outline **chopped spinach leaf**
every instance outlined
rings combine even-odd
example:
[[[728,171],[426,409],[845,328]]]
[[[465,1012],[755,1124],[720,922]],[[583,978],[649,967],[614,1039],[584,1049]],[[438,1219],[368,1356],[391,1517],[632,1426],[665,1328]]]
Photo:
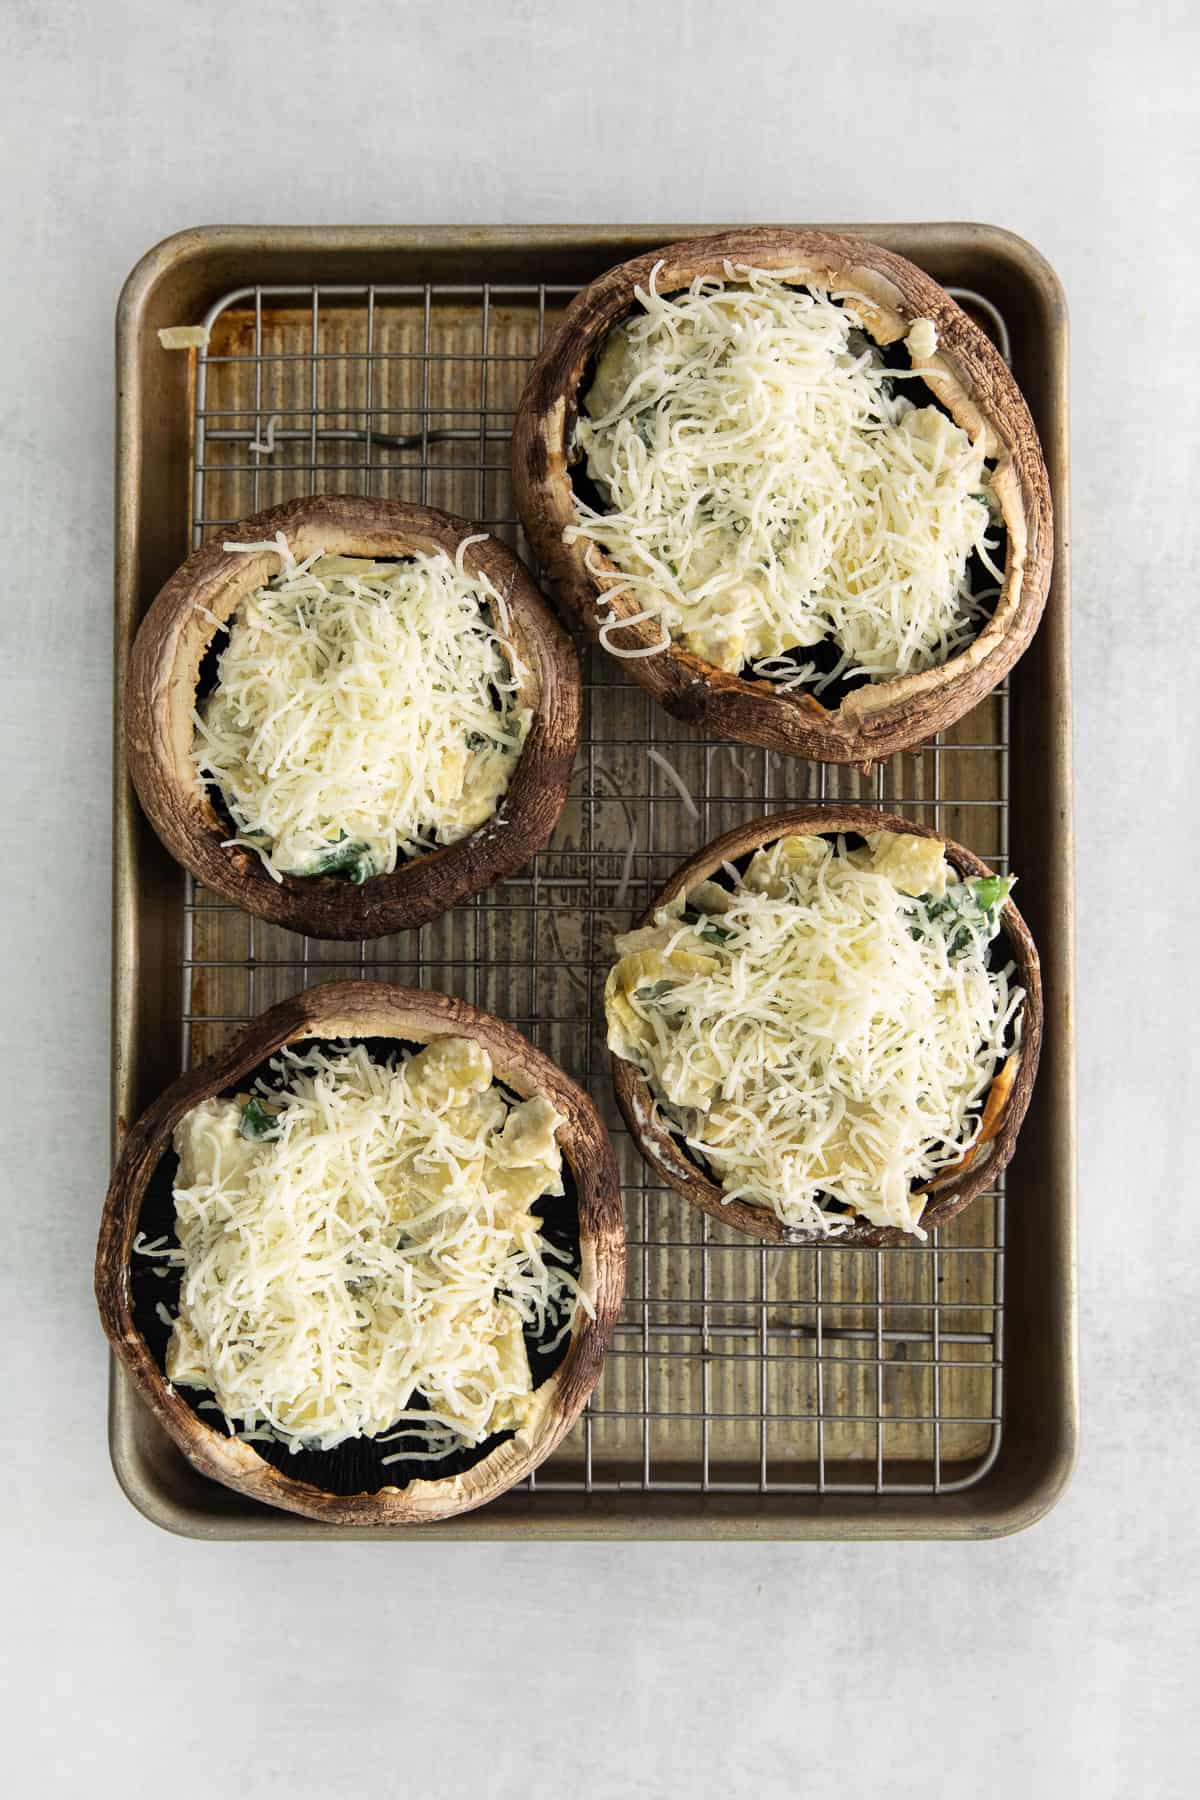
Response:
[[[1014,878],[1010,876],[968,877],[968,879],[948,886],[944,896],[924,895],[917,904],[924,912],[910,926],[910,934],[918,940],[925,935],[924,919],[937,922],[946,936],[948,952],[952,958],[962,955],[970,946],[974,933],[983,924],[990,940],[999,931],[999,913],[1012,888]]]
[[[718,944],[729,941],[734,934],[730,928],[723,926],[715,919],[698,911],[695,907],[688,906],[683,909],[681,916],[682,922],[691,927],[697,936],[711,943]]]
[[[675,985],[674,980],[667,979],[639,985],[635,991],[639,997],[649,1000],[656,1000],[672,990]]]
[[[970,888],[980,909],[992,918],[1010,894],[1015,879],[1010,876],[991,876],[980,878],[970,878],[964,885]]]
[[[714,944],[720,944],[728,942],[734,934],[731,930],[721,925],[711,918],[706,918],[695,927],[696,935]]]
[[[361,885],[375,873],[374,859],[366,844],[358,840],[343,838],[318,854],[304,872],[308,876],[346,874],[353,883]]]
[[[257,1098],[251,1098],[243,1108],[239,1124],[239,1133],[245,1139],[252,1141],[269,1141],[279,1136],[279,1126],[276,1117]]]

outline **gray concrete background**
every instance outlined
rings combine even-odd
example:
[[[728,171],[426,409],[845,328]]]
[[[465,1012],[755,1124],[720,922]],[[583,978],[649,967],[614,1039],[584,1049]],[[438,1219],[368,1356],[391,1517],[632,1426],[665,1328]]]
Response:
[[[452,4],[4,0],[0,492],[5,535],[1,731],[9,836],[4,914],[3,1288],[3,1760],[13,1796],[435,1794],[702,1795],[1183,1795],[1197,1747],[1196,1402],[1195,1016],[1198,456],[1196,11],[1179,4],[855,5]],[[132,1513],[110,1475],[103,1436],[105,1355],[89,1292],[93,1232],[106,1169],[112,321],[120,281],[148,245],[182,226],[203,223],[657,219],[987,219],[1028,235],[1061,271],[1073,309],[1084,1449],[1071,1493],[1033,1533],[990,1546],[207,1548],[161,1536]]]

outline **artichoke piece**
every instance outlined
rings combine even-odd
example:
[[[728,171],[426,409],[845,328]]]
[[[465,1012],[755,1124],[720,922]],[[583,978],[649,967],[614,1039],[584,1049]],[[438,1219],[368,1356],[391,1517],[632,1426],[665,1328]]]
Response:
[[[700,883],[687,894],[687,904],[690,909],[708,915],[723,915],[731,909],[733,900],[729,891],[713,880],[707,880]]]
[[[623,959],[632,953],[651,949],[665,951],[676,928],[672,925],[665,926],[660,925],[636,928],[628,932],[617,935],[614,940],[614,948],[619,959]]]
[[[410,1059],[406,1066],[407,1079],[413,1090],[434,1102],[449,1098],[460,1106],[469,1096],[481,1094],[491,1085],[493,1074],[491,1058],[486,1049],[474,1039],[446,1037],[436,1040]]]
[[[556,1170],[560,1162],[555,1133],[563,1120],[549,1100],[541,1095],[536,1095],[512,1108],[497,1141],[496,1154],[512,1168],[538,1166]]]
[[[931,895],[939,898],[946,893],[949,872],[940,840],[909,834],[881,832],[868,834],[874,872],[886,877],[900,892],[910,896]]]
[[[831,846],[822,837],[807,835],[794,835],[779,839],[773,844],[756,852],[749,862],[742,884],[748,889],[776,899],[786,898],[789,891],[789,877],[794,874],[817,869],[832,853]]]

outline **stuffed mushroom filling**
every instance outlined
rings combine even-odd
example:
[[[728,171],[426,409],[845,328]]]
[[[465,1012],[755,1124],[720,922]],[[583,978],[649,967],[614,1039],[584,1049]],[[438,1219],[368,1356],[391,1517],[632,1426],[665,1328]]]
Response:
[[[208,1391],[232,1433],[325,1452],[356,1437],[396,1443],[387,1461],[439,1458],[525,1425],[537,1403],[525,1334],[542,1349],[569,1335],[578,1305],[590,1311],[562,1252],[544,1238],[537,1210],[546,1197],[563,1193],[560,1115],[544,1095],[516,1101],[494,1081],[490,1055],[473,1039],[445,1038],[381,1065],[362,1046],[331,1043],[279,1054],[255,1092],[206,1100],[184,1115],[174,1133],[176,1246],[137,1245],[174,1262],[182,1276],[166,1357],[167,1378],[177,1386]]]
[[[863,295],[796,284],[803,276],[727,265],[725,278],[699,277],[681,294],[638,289],[638,310],[605,338],[581,403],[573,452],[586,469],[592,499],[576,494],[576,522],[564,531],[565,542],[582,542],[600,589],[600,622],[606,647],[623,653],[613,600],[623,599],[622,617],[661,630],[661,649],[675,643],[717,667],[821,694],[834,683],[883,682],[942,665],[973,641],[1004,580],[997,561],[999,506],[990,484],[986,427],[970,435],[935,401],[947,372],[937,363],[933,321],[917,320],[904,340],[909,366],[892,368],[867,328],[876,311]]]
[[[658,911],[651,925],[620,937],[605,993],[609,1048],[639,1068],[668,1127],[721,1187],[725,1198],[768,1209],[790,1228],[836,1236],[858,1220],[920,1236],[929,1188],[968,1165],[993,1135],[1016,1069],[1023,992],[990,954],[1011,880],[1007,877],[957,878],[936,839],[880,831],[856,844],[817,836],[786,837]]]
[[[272,877],[339,875],[358,883],[394,870],[402,861],[464,838],[494,815],[505,795],[530,727],[532,713],[521,697],[526,673],[508,637],[506,604],[483,572],[467,574],[460,555],[415,553],[395,562],[317,553],[298,562],[280,536],[282,570],[237,607],[217,664],[215,685],[196,706],[193,762],[200,780],[217,793],[233,828],[229,843],[252,849]]]

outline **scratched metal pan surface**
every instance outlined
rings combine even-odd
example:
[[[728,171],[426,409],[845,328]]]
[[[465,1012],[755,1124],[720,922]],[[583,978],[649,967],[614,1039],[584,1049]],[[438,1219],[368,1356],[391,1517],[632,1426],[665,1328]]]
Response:
[[[1077,1436],[1066,314],[1058,278],[1032,246],[998,229],[964,223],[851,227],[910,257],[952,288],[1009,357],[1040,429],[1055,498],[1055,573],[1042,629],[1004,687],[926,750],[897,757],[868,776],[709,742],[664,715],[603,655],[584,650],[588,712],[571,797],[552,842],[523,874],[419,931],[356,946],[321,944],[254,921],[198,889],[161,850],[130,792],[121,745],[122,673],[137,624],[160,585],[190,550],[252,511],[313,490],[361,492],[432,503],[472,517],[529,554],[515,521],[507,459],[510,421],[530,359],[575,290],[614,262],[711,226],[328,229],[206,228],[179,234],[151,251],[132,272],[119,304],[115,654],[113,1098],[115,1137],[184,1066],[207,1055],[243,1020],[307,984],[357,974],[456,992],[512,1021],[591,1090],[615,1137],[624,1177],[631,1274],[625,1311],[592,1406],[536,1479],[482,1511],[421,1531],[440,1538],[768,1538],[987,1537],[1025,1528],[1051,1507],[1069,1479]],[[599,1000],[613,937],[696,845],[767,808],[817,801],[873,804],[937,826],[1020,879],[1020,905],[1040,944],[1046,988],[1046,1037],[1037,1088],[1008,1180],[921,1248],[763,1247],[707,1218],[651,1179],[621,1125],[610,1089]],[[260,1507],[200,1477],[170,1444],[115,1366],[109,1399],[114,1470],[133,1504],[163,1528],[206,1539],[413,1535],[333,1529]],[[160,327],[207,325],[207,348],[164,349]],[[685,801],[650,750],[664,755],[692,797]]]

